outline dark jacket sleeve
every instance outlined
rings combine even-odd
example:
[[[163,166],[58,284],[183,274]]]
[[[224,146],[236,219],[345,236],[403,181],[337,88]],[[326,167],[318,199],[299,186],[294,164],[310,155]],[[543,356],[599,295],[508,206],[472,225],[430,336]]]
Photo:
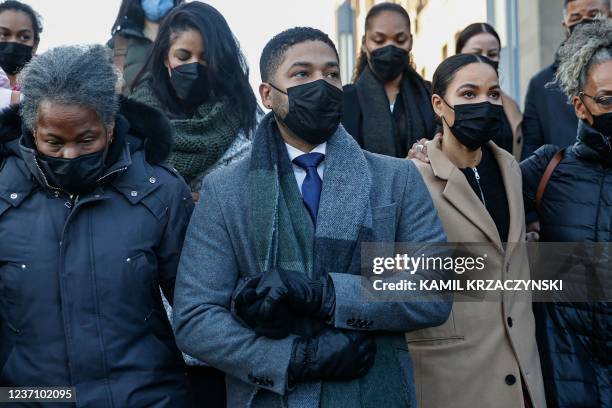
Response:
[[[524,142],[522,153],[522,159],[526,159],[536,150],[545,143],[545,140],[541,123],[541,116],[538,111],[538,107],[541,103],[541,95],[545,90],[541,82],[535,77],[530,80],[525,100],[525,108],[523,118],[522,127]]]
[[[525,210],[527,212],[535,211],[535,202],[538,185],[547,166],[559,148],[558,146],[550,145],[543,145],[530,156],[521,162],[520,165],[523,183],[523,194]]]
[[[194,206],[193,200],[189,189],[182,179],[175,178],[169,181],[173,183],[167,186],[171,189],[171,196],[168,211],[167,223],[156,253],[160,280],[160,285],[165,296],[171,305],[173,302],[173,295],[179,261],[187,228]]]
[[[347,132],[356,140],[359,145],[363,148],[363,136],[361,133],[361,122],[362,114],[357,93],[357,88],[353,85],[347,85],[344,87],[343,98],[343,115],[341,123]]]

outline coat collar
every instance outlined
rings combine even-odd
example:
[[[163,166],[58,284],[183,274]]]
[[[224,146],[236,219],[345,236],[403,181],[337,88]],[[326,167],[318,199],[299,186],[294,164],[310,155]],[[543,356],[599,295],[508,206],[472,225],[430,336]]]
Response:
[[[427,143],[427,152],[434,175],[438,178],[447,182],[441,195],[448,201],[468,219],[481,230],[500,252],[504,251],[497,228],[487,209],[474,193],[465,176],[447,157],[442,151],[440,140],[433,140]],[[507,242],[514,243],[521,241],[522,222],[523,216],[523,207],[521,185],[516,181],[521,179],[517,164],[513,157],[502,149],[496,146],[493,142],[487,143],[499,166],[505,188],[508,201],[510,220],[510,227]]]

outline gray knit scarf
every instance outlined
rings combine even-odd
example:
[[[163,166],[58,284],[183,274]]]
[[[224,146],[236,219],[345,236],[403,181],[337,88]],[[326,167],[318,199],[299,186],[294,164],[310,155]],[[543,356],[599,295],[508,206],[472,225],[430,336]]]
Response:
[[[252,228],[258,265],[261,272],[277,267],[300,272],[316,279],[330,272],[360,274],[360,243],[372,240],[372,217],[369,197],[372,180],[368,164],[362,150],[341,125],[328,142],[322,191],[314,238],[306,227],[307,217],[288,154],[272,114],[268,114],[259,125],[253,144],[248,177]],[[402,374],[398,361],[396,343],[387,335],[376,335],[377,354],[374,366],[366,376],[352,381],[301,383],[284,398],[268,394],[259,402],[256,397],[253,407],[277,407],[322,408],[401,407],[408,406],[410,401],[402,382]],[[312,326],[303,331],[312,331],[320,322],[312,322]]]
[[[206,102],[198,107],[192,117],[187,119],[170,119],[171,124],[174,131],[174,147],[168,159],[168,163],[175,167],[185,179],[190,184],[220,159],[235,139],[240,129],[240,124],[237,116],[233,112],[226,100]],[[163,112],[167,111],[156,96],[147,79],[138,85],[131,94],[131,98],[156,108]]]

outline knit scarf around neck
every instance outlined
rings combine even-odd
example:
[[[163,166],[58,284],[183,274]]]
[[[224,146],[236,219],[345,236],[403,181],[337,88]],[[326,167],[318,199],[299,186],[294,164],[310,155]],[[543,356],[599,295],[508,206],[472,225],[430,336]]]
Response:
[[[408,151],[414,141],[424,138],[432,139],[435,131],[435,124],[430,92],[424,80],[415,72],[411,69],[405,70],[400,85],[403,112],[400,127],[396,129],[396,125],[383,84],[373,73],[367,65],[356,83],[357,94],[362,111],[362,131],[365,150],[390,156],[404,158],[402,151]],[[397,149],[396,140],[400,133],[404,134],[407,143],[402,149]]]
[[[190,183],[204,173],[220,159],[236,138],[240,129],[240,124],[238,118],[233,112],[227,100],[219,101],[208,101],[199,106],[191,118],[181,119],[170,119],[171,124],[174,131],[174,146],[167,161]],[[161,104],[150,85],[150,81],[144,81],[135,88],[131,96],[134,99],[156,108],[163,112],[167,111]]]
[[[279,133],[272,114],[268,114],[260,123],[253,142],[248,179],[251,220],[257,263],[261,272],[277,267],[302,273],[312,278],[324,277],[330,272],[360,274],[360,243],[372,240],[372,214],[370,203],[371,174],[364,154],[352,137],[341,126],[327,143],[324,179],[314,237],[305,224],[308,220],[285,145]],[[355,408],[375,406],[409,406],[402,381],[402,373],[398,363],[398,342],[405,345],[402,334],[394,336],[376,335],[377,353],[374,366],[364,377],[349,381],[302,382],[281,402],[281,396],[273,403],[266,403],[264,407],[330,408],[334,407]],[[310,331],[321,322],[314,322],[303,330]]]

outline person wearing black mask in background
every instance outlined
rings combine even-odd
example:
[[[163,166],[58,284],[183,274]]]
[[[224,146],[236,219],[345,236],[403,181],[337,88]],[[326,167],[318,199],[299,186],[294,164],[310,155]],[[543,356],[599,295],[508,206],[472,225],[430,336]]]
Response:
[[[446,320],[451,306],[442,294],[433,293],[429,301],[364,301],[359,259],[362,242],[443,242],[445,237],[431,199],[415,166],[409,161],[385,157],[362,150],[340,124],[342,112],[342,87],[337,49],[326,34],[314,28],[298,27],[280,33],[265,45],[260,61],[262,80],[259,90],[263,105],[272,110],[261,122],[254,138],[251,155],[236,164],[213,172],[204,180],[201,203],[196,208],[182,255],[176,288],[175,329],[181,350],[226,371],[228,407],[414,407],[415,396],[410,359],[402,332],[437,325]],[[417,274],[429,275],[428,271],[418,270]]]
[[[492,26],[486,23],[473,23],[468,26],[459,34],[456,44],[456,54],[468,53],[481,55],[487,57],[493,62],[493,66],[498,70],[499,66],[501,47],[501,41],[499,35]],[[521,157],[522,143],[522,132],[521,128],[522,116],[517,103],[508,95],[500,91],[502,104],[504,111],[502,118],[502,126],[500,131],[493,139],[497,146],[502,148],[511,153],[519,161]]]
[[[365,31],[352,85],[344,86],[344,112],[342,122],[348,133],[354,137],[362,148],[371,152],[383,154],[404,159],[413,143],[423,138],[431,139],[435,132],[435,118],[430,101],[430,85],[420,77],[411,64],[412,37],[410,19],[406,11],[399,5],[391,3],[383,3],[372,6],[365,19]]]
[[[249,153],[251,134],[257,123],[259,112],[255,96],[248,80],[248,69],[245,59],[233,34],[223,16],[212,6],[197,1],[183,4],[172,10],[164,20],[146,65],[136,79],[130,97],[161,110],[169,117],[175,132],[174,148],[169,160],[190,185],[196,201],[203,177],[214,168],[226,165]]]
[[[571,101],[579,121],[575,143],[561,151],[562,146],[544,145],[521,164],[525,209],[537,211],[540,223],[540,241],[559,243],[577,243],[612,242],[612,80],[612,19],[605,19],[577,27],[559,51],[559,65],[556,75],[557,82]],[[612,337],[612,304],[605,299],[593,297],[591,302],[538,303],[534,304],[537,326],[537,334],[549,407],[612,407],[612,393],[610,387],[610,341]],[[610,292],[610,252],[605,248],[597,258],[600,265],[604,265],[602,281],[596,283],[597,289]],[[578,258],[585,266],[584,273],[572,279],[587,282],[595,277],[591,248],[586,244],[580,251],[586,259]]]
[[[0,3],[0,66],[9,79],[12,90],[18,90],[16,77],[19,72],[33,57],[40,41],[40,35],[42,32],[42,25],[40,17],[29,5],[13,0],[10,0]]]
[[[161,22],[166,15],[175,7],[185,0],[122,0],[119,11],[111,31],[112,37],[107,44],[113,51],[115,64],[123,74],[123,93],[127,96],[131,90],[134,80],[145,64],[158,33]]]
[[[529,83],[525,100],[525,106],[522,126],[524,141],[522,159],[526,159],[542,145],[551,144],[561,147],[569,146],[575,142],[576,132],[578,122],[573,107],[567,103],[567,98],[558,87],[551,84],[559,66],[559,57],[557,52],[554,62],[532,77]],[[611,18],[610,0],[564,0],[564,9],[562,25],[568,38],[576,27],[582,24],[592,22],[595,17]]]
[[[443,128],[443,137],[425,143],[429,162],[415,161],[432,196],[450,242],[477,243],[489,246],[487,266],[479,278],[496,280],[511,279],[529,280],[530,274],[524,243],[525,227],[520,172],[515,158],[492,141],[502,131],[504,112],[496,65],[489,59],[477,54],[458,54],[443,61],[434,73],[432,104]],[[418,406],[422,408],[457,408],[488,407],[505,408],[528,407],[542,408],[546,405],[535,335],[535,326],[530,300],[516,297],[454,302],[451,319],[439,327],[407,333],[409,347],[415,358],[415,376],[419,397]],[[473,257],[482,256],[482,246],[471,250]],[[467,380],[456,382],[458,371]]]

